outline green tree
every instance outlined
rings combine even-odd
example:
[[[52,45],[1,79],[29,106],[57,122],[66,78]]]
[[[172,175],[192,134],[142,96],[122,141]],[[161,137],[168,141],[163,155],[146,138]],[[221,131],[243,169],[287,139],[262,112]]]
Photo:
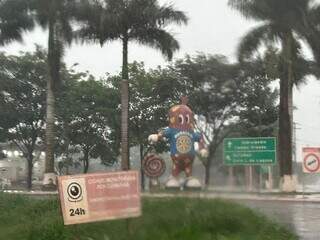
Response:
[[[290,110],[292,95],[292,90],[294,82],[299,80],[295,75],[294,67],[297,66],[298,60],[301,56],[301,47],[300,40],[306,40],[303,36],[301,38],[300,30],[305,28],[304,21],[308,15],[311,5],[311,0],[285,0],[281,1],[275,0],[256,0],[252,1],[238,0],[229,0],[230,7],[239,10],[244,17],[258,21],[263,21],[260,25],[251,30],[240,42],[238,50],[238,54],[240,61],[247,60],[256,52],[263,43],[270,44],[281,44],[281,52],[278,66],[280,79],[280,95],[279,118],[279,154],[280,174],[284,181],[283,190],[288,191],[293,191],[295,187],[293,186],[292,177],[292,128],[291,124],[292,114]]]
[[[81,73],[76,72],[72,69],[67,69],[63,68],[61,73],[64,80],[61,84],[62,84],[61,91],[58,92],[57,97],[57,110],[58,124],[56,138],[55,152],[55,156],[60,158],[60,161],[58,163],[58,169],[61,174],[64,168],[66,174],[69,175],[69,167],[77,165],[78,162],[74,160],[74,155],[79,154],[80,150],[72,146],[70,137],[71,133],[70,123],[74,120],[73,101],[72,97],[71,92],[75,87],[77,81],[86,80],[88,73]]]
[[[91,2],[87,0],[83,0],[84,10],[78,14],[78,19],[83,21],[84,25],[78,33],[80,38],[84,41],[99,41],[101,45],[113,40],[121,40],[123,48],[123,58],[121,88],[121,147],[122,169],[126,170],[130,168],[129,157],[128,127],[129,95],[128,56],[128,46],[129,42],[135,42],[139,44],[148,46],[160,50],[163,55],[171,60],[174,52],[179,49],[178,41],[165,28],[171,24],[187,24],[187,19],[186,14],[175,9],[173,5],[164,5],[160,6],[157,0],[108,0]]]
[[[107,165],[112,165],[116,162],[120,143],[117,136],[116,127],[119,121],[117,106],[119,102],[118,94],[114,89],[108,88],[100,81],[95,81],[93,77],[89,76],[88,80],[76,81],[69,81],[65,87],[58,106],[58,110],[61,122],[63,126],[64,134],[68,140],[71,147],[80,149],[83,155],[81,159],[83,163],[83,172],[86,173],[89,168],[90,158],[96,158],[100,157],[103,163]]]
[[[35,53],[24,53],[19,56],[6,56],[3,52],[0,56],[1,65],[0,70],[1,79],[0,77],[0,94],[1,102],[0,106],[2,118],[1,117],[0,126],[5,129],[7,140],[15,144],[22,153],[27,162],[28,169],[27,173],[27,187],[30,191],[32,187],[32,175],[34,160],[34,152],[37,146],[41,145],[41,138],[43,134],[45,118],[45,87],[47,72],[46,53],[42,50],[38,48]]]
[[[168,124],[166,115],[169,108],[168,104],[165,104],[163,100],[159,95],[158,87],[160,82],[168,81],[168,78],[164,77],[162,69],[153,70],[147,71],[143,63],[134,62],[128,65],[128,72],[130,80],[130,99],[131,101],[129,115],[129,135],[131,136],[130,147],[139,146],[140,164],[150,148],[148,141],[148,137],[150,133],[157,132],[160,128],[164,127]],[[119,92],[122,75],[121,72],[119,75],[109,76],[107,82],[118,92]],[[154,146],[158,152],[162,152],[166,149],[162,143],[158,145]],[[145,180],[143,169],[141,169],[141,185],[143,189]]]
[[[270,83],[278,77],[271,78],[268,72],[267,63],[268,59],[259,57],[258,56],[255,60],[249,63],[243,63],[239,64],[239,68],[242,73],[241,77],[239,77],[241,82],[240,89],[241,92],[239,102],[240,109],[239,116],[239,122],[241,126],[239,133],[243,136],[253,137],[262,136],[268,137],[272,136],[276,126],[277,126],[278,114],[278,106],[277,102],[279,97],[279,93],[278,89],[272,89]]]
[[[164,83],[173,80],[166,75],[164,70],[160,68],[153,70],[146,71],[143,63],[134,63],[129,65],[130,90],[130,100],[131,100],[129,116],[129,130],[131,138],[131,145],[139,145],[140,161],[141,165],[145,156],[149,151],[154,149],[159,153],[168,150],[166,143],[162,142],[156,145],[149,145],[148,138],[150,134],[158,131],[168,125],[167,117],[167,113],[172,104],[168,104],[164,98],[160,97],[161,93],[159,90],[159,84]],[[144,187],[145,179],[143,169],[141,169],[141,186]]]
[[[32,17],[29,13],[28,8],[28,2],[23,0],[1,0],[0,3],[0,46],[3,46],[12,42],[16,41],[21,42],[23,33],[26,31],[32,30],[34,26],[34,22]],[[4,133],[4,129],[0,128],[0,139],[5,140]],[[2,104],[3,106],[3,101]]]
[[[24,0],[1,0],[0,3],[0,46],[3,46],[12,42],[16,41],[21,42],[23,33],[26,31],[32,30],[34,26],[34,22],[32,17],[30,14],[28,6],[28,2]],[[0,140],[5,141],[5,129],[0,127]]]
[[[196,128],[202,132],[208,145],[209,156],[206,159],[200,158],[205,168],[205,183],[207,186],[210,182],[210,170],[217,154],[218,147],[225,137],[232,132],[233,128],[232,126],[236,123],[235,118],[237,116],[239,108],[237,100],[239,97],[239,84],[237,81],[237,69],[235,65],[229,63],[225,57],[219,55],[213,56],[200,54],[194,57],[187,56],[186,58],[176,62],[174,68],[181,82],[184,87],[179,87],[190,98],[190,105],[196,116]]]
[[[269,134],[272,129],[274,123],[277,119],[276,108],[276,102],[278,95],[277,90],[273,91],[269,85],[272,80],[267,77],[264,59],[256,58],[252,63],[232,64],[224,56],[218,55],[211,55],[199,54],[193,58],[189,56],[176,62],[171,68],[177,81],[172,82],[173,86],[167,86],[168,92],[172,91],[177,92],[177,88],[180,94],[189,95],[190,104],[196,116],[196,128],[203,132],[208,145],[209,155],[207,159],[200,158],[205,167],[205,183],[207,186],[210,182],[210,170],[213,165],[219,167],[223,164],[219,155],[220,147],[224,138],[230,135],[238,136],[240,133],[251,134],[263,129],[263,134]]]
[[[61,81],[61,70],[62,56],[63,58],[65,44],[70,44],[72,40],[72,32],[71,21],[74,20],[75,9],[77,0],[29,0],[30,6],[30,10],[38,24],[45,29],[48,29],[48,63],[49,75],[47,81],[46,113],[46,136],[45,140],[46,144],[46,150],[45,173],[50,174],[54,173],[54,157],[55,135],[55,106],[56,96],[58,89],[58,85]]]

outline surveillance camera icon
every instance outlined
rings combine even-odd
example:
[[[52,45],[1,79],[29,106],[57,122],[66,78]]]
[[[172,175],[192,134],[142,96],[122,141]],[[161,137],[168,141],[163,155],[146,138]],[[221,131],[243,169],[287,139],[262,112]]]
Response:
[[[82,193],[82,189],[80,184],[76,182],[73,182],[69,184],[67,188],[68,200],[70,202],[78,202],[82,201],[83,198]]]

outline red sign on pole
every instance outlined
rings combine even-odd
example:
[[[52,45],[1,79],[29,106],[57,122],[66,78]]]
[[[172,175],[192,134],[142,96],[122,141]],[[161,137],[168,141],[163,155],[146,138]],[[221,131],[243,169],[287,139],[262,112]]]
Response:
[[[141,215],[140,187],[139,182],[139,173],[136,171],[126,171],[124,172],[118,172],[100,173],[64,176],[58,177],[58,182],[60,199],[64,222],[65,225],[99,221],[123,218],[137,217]]]
[[[306,173],[319,173],[320,171],[320,148],[308,147],[304,148],[303,149],[303,172]]]

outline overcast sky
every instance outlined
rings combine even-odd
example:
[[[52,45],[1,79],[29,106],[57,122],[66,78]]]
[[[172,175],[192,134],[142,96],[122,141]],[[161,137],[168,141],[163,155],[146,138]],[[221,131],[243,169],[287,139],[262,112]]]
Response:
[[[188,26],[170,28],[181,44],[181,50],[176,54],[176,58],[182,57],[186,54],[195,54],[199,52],[214,54],[222,54],[228,57],[231,61],[235,61],[235,54],[238,41],[249,29],[257,24],[244,19],[236,12],[227,6],[227,0],[175,0],[171,1],[178,9],[186,12],[190,19]],[[294,104],[299,109],[294,112],[294,120],[298,123],[297,127],[302,129],[297,130],[297,152],[298,160],[301,160],[301,147],[306,146],[320,146],[320,82],[314,79],[310,79],[307,84],[294,92]],[[70,66],[78,62],[77,69],[81,71],[89,70],[94,76],[103,76],[106,72],[113,73],[120,72],[122,51],[120,42],[115,42],[107,45],[102,48],[97,45],[78,45],[74,44],[66,50],[65,61]],[[155,50],[133,44],[129,44],[129,61],[144,61],[147,67],[155,67],[158,65],[165,65],[166,63],[160,53]],[[26,51],[33,50],[35,43],[45,46],[47,45],[47,33],[37,28],[32,34],[26,34],[24,44],[19,44],[15,43],[0,49],[9,53],[14,54],[20,51]],[[160,0],[163,4],[168,1]]]

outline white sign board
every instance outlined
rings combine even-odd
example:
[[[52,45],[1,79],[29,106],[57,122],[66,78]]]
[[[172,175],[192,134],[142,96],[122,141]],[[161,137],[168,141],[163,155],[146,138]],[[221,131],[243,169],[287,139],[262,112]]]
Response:
[[[65,225],[82,223],[108,220],[124,218],[137,217],[141,215],[139,173],[136,171],[127,171],[125,172],[118,172],[100,173],[64,176],[58,177],[58,182],[61,205],[62,212]]]

